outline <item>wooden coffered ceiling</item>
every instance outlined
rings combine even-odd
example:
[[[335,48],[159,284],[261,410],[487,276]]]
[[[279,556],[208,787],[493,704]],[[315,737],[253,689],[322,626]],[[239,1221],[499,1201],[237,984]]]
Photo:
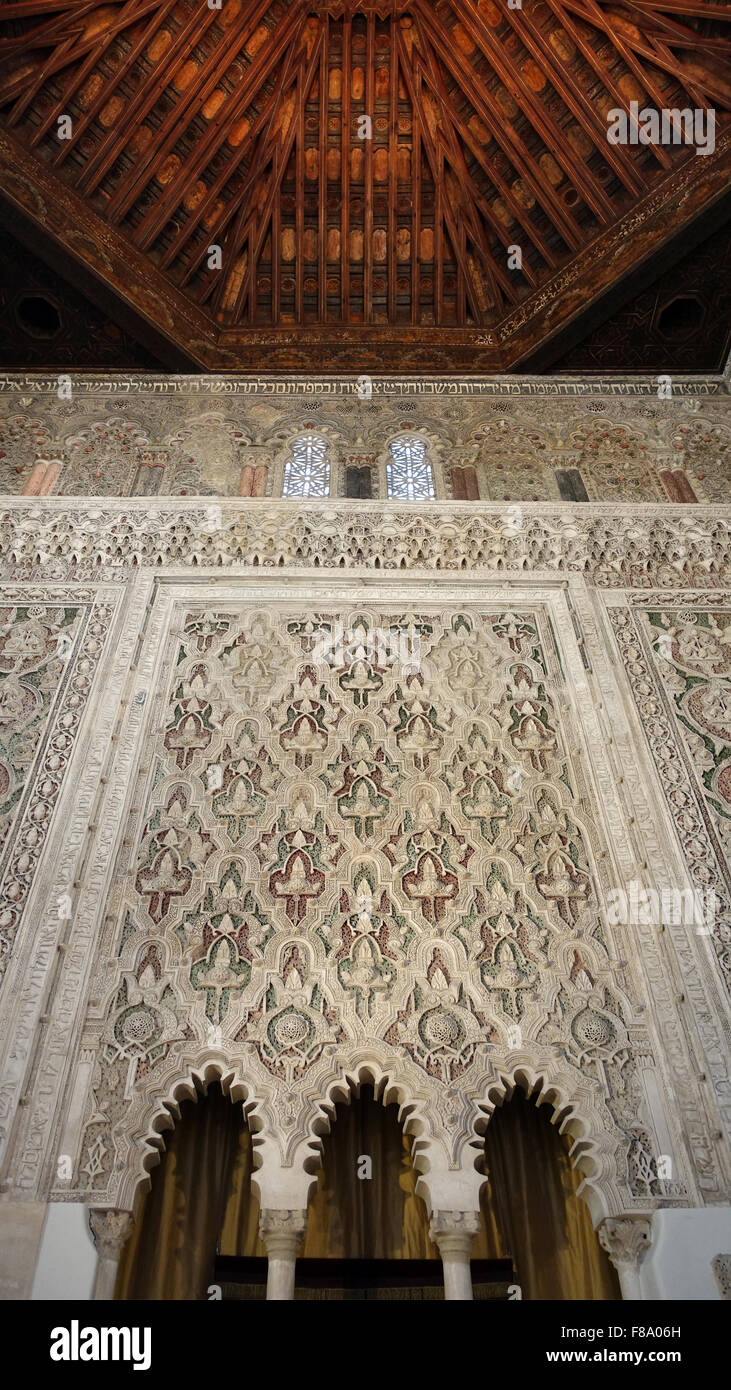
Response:
[[[207,370],[490,371],[514,369],[715,202],[728,180],[729,78],[723,67],[725,6],[712,0],[526,0],[515,10],[504,0],[222,0],[218,9],[201,0],[114,0],[110,3],[13,0],[0,4],[0,180],[5,198],[33,222],[60,255],[71,256],[189,360]],[[715,151],[702,158],[689,144],[613,145],[607,139],[607,112],[635,101],[642,107],[715,109]]]

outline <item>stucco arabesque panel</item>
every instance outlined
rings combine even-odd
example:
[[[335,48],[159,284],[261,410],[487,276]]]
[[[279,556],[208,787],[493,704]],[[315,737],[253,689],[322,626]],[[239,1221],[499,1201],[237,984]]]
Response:
[[[617,1210],[617,1202],[646,1204],[654,1181],[651,1172],[647,1167],[647,1156],[634,1154],[635,1169],[648,1175],[644,1187],[640,1183],[640,1192],[628,1193],[626,1179],[609,1170],[615,1165],[607,1162],[608,1157],[606,1141],[602,1152],[602,1138],[610,1138],[609,1153],[613,1159],[621,1147],[618,1127],[613,1137],[606,1134],[608,1125],[612,1127],[613,1121],[608,1121],[604,1089],[594,1078],[589,1085],[586,1076],[573,1073],[573,1097],[580,1095],[589,1119],[586,1127],[599,1151],[598,1171],[604,1163],[602,1175],[606,1192],[611,1193],[605,1206]],[[153,1069],[147,1089],[143,1086],[138,1092],[134,1106],[134,1116],[128,1115],[122,1128],[139,1140],[145,1136],[145,1118],[149,1122],[152,1116],[160,1113],[160,1096],[170,1094],[175,1085],[188,1076],[191,1071],[205,1065],[206,1058],[211,1056],[210,1048],[201,1047],[200,1028],[202,1016],[199,1020],[199,1037],[192,1046],[185,1046],[175,1060],[165,1060],[155,1073]],[[297,1109],[302,1110],[301,1103],[288,1115],[285,1093],[279,1084],[273,1086],[271,1075],[250,1047],[247,1051],[246,1073],[252,1080],[254,1091],[263,1098],[262,1103],[267,1114],[269,1137],[278,1136],[281,1161],[291,1161],[298,1144],[307,1142],[298,1123]],[[452,1117],[452,1131],[447,1146],[451,1163],[460,1163],[460,1154],[473,1131],[480,1103],[486,1096],[491,1080],[495,1081],[500,1065],[497,1061],[485,1070],[484,1065],[479,1077],[464,1076],[458,1087],[450,1087],[451,1093],[446,1103]],[[576,698],[586,704],[584,716],[589,723],[586,731],[589,748],[594,746],[597,734],[596,711],[588,695],[588,685],[584,686],[584,668],[576,641],[576,619],[562,596],[555,592],[548,595],[554,629],[559,635],[559,648],[565,661],[571,656],[573,667],[573,684],[576,688]],[[587,783],[585,773],[575,770],[577,806],[587,802],[601,823],[604,816],[609,815],[611,826],[612,842],[617,854],[628,870],[632,855],[621,834],[621,817],[604,795],[598,796],[599,788],[606,786],[606,771],[594,772],[594,756],[590,760],[590,777]],[[158,605],[154,629],[150,629],[148,648],[140,658],[138,677],[144,688],[156,690],[158,704],[164,697],[157,684],[160,674],[159,667],[162,635],[167,619],[162,617],[163,609],[168,610],[171,601],[169,595]],[[308,1093],[305,1108],[309,1107],[310,1118],[324,1099],[328,1085],[336,1084],[339,1069],[347,1066],[347,1056],[342,1055],[342,1047],[336,1042],[329,1044],[337,1049],[333,1056],[315,1062],[308,1083]],[[588,822],[582,809],[581,818],[584,828],[582,841],[591,860],[596,882],[602,885],[601,891],[606,892],[609,881],[606,865],[601,855],[608,852],[599,845],[607,846],[606,827],[599,833],[590,816]],[[109,997],[108,968],[103,963],[112,958],[111,952],[119,922],[115,919],[116,900],[113,896],[108,914],[107,932],[100,949],[91,990],[92,998]],[[638,973],[637,963],[630,952],[629,968],[619,967],[612,957],[601,961],[602,978],[617,980],[624,1000],[643,998],[641,980],[631,978]],[[546,602],[546,591],[521,588],[513,593],[505,591],[498,595],[483,590],[481,599],[476,600],[474,590],[470,594],[470,603],[500,602],[520,603],[521,610],[528,604]],[[419,1080],[421,1091],[430,1101],[434,1134],[442,1136],[440,1143],[449,1129],[445,1125],[445,1101],[435,1089],[432,1078],[425,1076],[423,1066]],[[502,1066],[507,1069],[509,1059],[513,1067],[522,1062],[527,1067],[538,1060],[555,1073],[565,1068],[551,1047],[529,1048],[523,1056],[520,1052],[508,1059],[504,1052]],[[116,1176],[102,1193],[97,1186],[95,1200],[113,1201],[127,1177],[129,1162],[137,1163],[137,1174],[141,1172],[139,1143],[136,1154],[127,1151],[124,1170],[117,1170]],[[128,712],[128,723],[118,755],[125,757],[125,777],[129,780],[137,758],[130,750],[130,743],[138,743],[144,737],[140,720],[132,729]],[[365,591],[356,589],[351,585],[343,585],[343,598],[352,602],[361,595],[368,604],[385,600],[393,591],[388,584],[377,584],[374,580]],[[645,1028],[636,1017],[632,1017],[629,1026],[632,1030],[632,1038],[627,1034],[628,1051],[634,1056],[640,1054],[646,1064],[650,1051]],[[99,1011],[92,1005],[89,1021],[83,1038],[82,1055],[87,1061],[86,1080],[93,1064],[101,1029],[93,1024],[93,1015]],[[220,584],[207,597],[218,607],[225,607],[226,603],[240,603],[242,590],[238,585],[231,589],[230,583],[224,586]],[[465,603],[466,587],[462,582],[457,589],[446,584],[440,589],[439,606]],[[333,582],[324,585],[317,582],[305,597],[311,603],[315,596],[322,596],[323,589],[332,601]],[[281,962],[273,950],[267,964],[274,977]],[[198,585],[188,589],[191,604],[200,604],[201,592]],[[74,1113],[78,1113],[79,1090],[77,1078],[75,1086],[69,1077],[69,1085],[75,1096]],[[284,598],[289,590],[301,601],[304,593],[299,585],[297,594],[292,585],[287,587],[277,597]],[[594,959],[591,952],[602,954],[595,941],[588,944],[588,954],[598,967],[599,961]],[[681,1179],[676,1191],[683,1194],[683,1200],[689,1201],[687,1184]],[[541,635],[547,655],[551,649],[551,642],[546,629]],[[556,976],[553,991],[554,1004],[560,993],[560,980]],[[606,1033],[614,1024],[605,1020],[604,1025],[599,1025],[599,1032]],[[658,1152],[659,1136],[655,1133],[649,1143]],[[161,711],[156,704],[149,717],[153,721],[157,719]],[[67,1190],[57,1188],[53,1195],[59,1198],[69,1194]],[[680,1171],[687,1165],[687,1157],[681,1156],[678,1161]],[[626,1165],[628,1138],[624,1133],[624,1159]],[[388,1063],[388,1048],[384,1054],[381,1046],[380,1059]],[[562,730],[568,718],[568,711],[562,710]],[[71,1138],[67,1124],[63,1152],[68,1148],[66,1140]],[[667,1187],[665,1200],[673,1200],[672,1189]],[[421,961],[422,973],[434,964]],[[255,591],[247,585],[250,601],[255,599]],[[453,1115],[455,1103],[462,1110],[458,1118]],[[135,842],[135,834],[128,831],[124,838]],[[98,882],[99,873],[95,864],[92,875]],[[399,585],[399,601],[402,602],[403,586]],[[649,1057],[650,1070],[654,1070],[656,1063]],[[101,872],[108,877],[109,863]],[[262,596],[271,597],[271,591],[264,590]],[[626,1026],[620,1018],[618,1023],[620,1030]],[[711,1174],[711,1186],[719,1187]],[[129,786],[124,798],[129,805]],[[624,1004],[631,1011],[638,1005]],[[135,789],[134,800],[142,800]],[[572,767],[577,760],[571,752]],[[323,965],[321,951],[317,964]],[[117,809],[120,804],[118,788],[117,793]],[[92,916],[98,910],[92,904]],[[496,1023],[499,1031],[499,1020],[493,1020],[493,1027]],[[682,1153],[682,1145],[673,1151]],[[79,911],[83,913],[84,905],[82,900]],[[546,973],[547,983],[551,973],[550,969]],[[579,758],[577,768],[581,767],[583,761]],[[573,687],[568,698],[574,698]],[[414,1071],[413,1060],[408,1069]],[[108,861],[110,856],[107,848],[105,852]],[[420,597],[418,589],[413,598]],[[266,1135],[260,1144],[265,1145]],[[67,1104],[63,1109],[65,1114],[68,1109]],[[552,677],[557,678],[555,669]],[[647,1122],[652,1124],[651,1115]],[[143,816],[140,810],[138,820]],[[128,855],[133,851],[128,847]]]
[[[125,592],[118,586],[33,586],[4,583],[3,590],[7,620],[5,636],[5,682],[39,698],[42,670],[53,676],[47,718],[38,733],[15,807],[0,888],[4,947],[2,988],[0,992],[0,1043],[3,1059],[0,1093],[0,1132],[4,1148],[20,1102],[29,1059],[38,1040],[42,1005],[64,954],[68,970],[78,964],[77,945],[70,932],[71,900],[62,896],[73,891],[73,872],[54,884],[71,824],[78,845],[89,841],[90,807],[100,797],[99,774],[119,693],[113,666]],[[11,753],[27,728],[17,710],[6,726]],[[16,700],[5,703],[5,715],[13,715]],[[14,772],[24,770],[20,761]]]
[[[701,1167],[714,1145],[723,1163],[725,1151],[721,1131],[715,1131],[717,1106],[727,1133],[731,1114],[728,1068],[728,923],[722,867],[716,859],[701,816],[693,811],[694,788],[676,774],[682,759],[671,720],[657,727],[662,701],[654,698],[649,665],[638,660],[642,644],[628,646],[624,638],[634,619],[634,610],[668,604],[667,592],[601,592],[588,588],[574,591],[593,667],[602,689],[602,747],[614,766],[633,854],[619,881],[659,896],[627,926],[613,929],[625,934],[626,950],[643,962],[655,1025],[661,1029],[663,1054],[674,1077],[678,1119],[688,1129],[690,1145]],[[671,605],[674,610],[723,609],[729,594],[711,590],[674,593]],[[710,882],[717,894],[715,902],[702,898],[699,913],[692,891],[706,892]],[[695,1074],[680,1062],[683,1056],[698,1058]],[[696,878],[693,869],[700,854],[704,873]],[[716,1100],[710,1101],[709,1082]]]
[[[622,694],[634,738],[627,762],[635,780],[634,803],[650,835],[656,826],[672,871],[663,886],[694,899],[703,911],[690,914],[686,906],[666,916],[664,929],[672,940],[677,962],[678,1013],[689,1017],[698,1034],[698,1046],[725,1118],[729,1113],[731,1099],[726,1062],[729,1051],[727,997],[731,919],[729,908],[727,774],[730,738],[722,716],[729,686],[728,632],[728,592],[699,590],[673,594],[630,592],[595,596],[607,616],[608,650],[617,649],[625,678]],[[702,1072],[700,1094],[706,1078]]]

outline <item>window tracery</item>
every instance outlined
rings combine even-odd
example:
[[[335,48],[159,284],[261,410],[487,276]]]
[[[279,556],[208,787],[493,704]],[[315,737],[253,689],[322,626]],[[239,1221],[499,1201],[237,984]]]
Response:
[[[433,471],[430,463],[425,460],[426,446],[424,441],[414,436],[403,436],[391,443],[390,447],[391,459],[386,465],[388,497],[393,499],[416,500],[431,499],[435,498]]]
[[[283,497],[326,497],[330,495],[330,475],[331,471],[326,440],[319,436],[307,434],[293,441],[290,456],[285,464],[282,493]]]

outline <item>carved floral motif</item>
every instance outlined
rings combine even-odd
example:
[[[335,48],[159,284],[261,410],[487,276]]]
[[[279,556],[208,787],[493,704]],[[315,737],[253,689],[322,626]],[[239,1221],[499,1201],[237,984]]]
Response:
[[[295,1089],[332,1053],[372,1038],[410,1060],[430,1086],[460,1085],[492,1049],[543,1033],[578,1073],[619,1097],[632,1086],[632,1114],[616,1103],[616,1120],[639,1155],[648,1152],[648,1123],[631,1071],[625,1002],[608,986],[611,973],[588,851],[598,832],[583,810],[580,827],[561,721],[560,679],[549,630],[539,612],[521,608],[429,608],[407,618],[420,634],[418,669],[405,674],[398,662],[372,662],[379,679],[343,686],[343,662],[326,660],[313,638],[333,617],[314,608],[305,627],[292,611],[254,615],[247,609],[198,612],[191,606],[169,640],[163,697],[168,707],[147,749],[151,772],[132,873],[122,883],[117,927],[118,979],[102,1029],[79,1170],[97,1191],[104,1187],[129,1098],[195,1037],[235,1054],[253,1050],[265,1072],[283,1089]],[[652,1156],[627,1160],[627,1181],[643,1193],[656,1188]],[[388,629],[394,617],[377,609],[350,616],[359,633]]]

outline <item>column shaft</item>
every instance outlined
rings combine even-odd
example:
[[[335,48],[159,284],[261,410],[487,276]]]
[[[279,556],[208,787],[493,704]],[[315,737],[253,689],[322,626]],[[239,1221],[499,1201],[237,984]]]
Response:
[[[296,1257],[306,1229],[306,1211],[286,1209],[262,1209],[260,1216],[260,1235],[268,1254],[267,1301],[289,1301],[294,1298]]]
[[[480,1218],[478,1213],[470,1211],[438,1211],[433,1213],[429,1233],[439,1249],[443,1264],[445,1301],[471,1301],[473,1297],[470,1263],[470,1255],[474,1239],[480,1228]]]

